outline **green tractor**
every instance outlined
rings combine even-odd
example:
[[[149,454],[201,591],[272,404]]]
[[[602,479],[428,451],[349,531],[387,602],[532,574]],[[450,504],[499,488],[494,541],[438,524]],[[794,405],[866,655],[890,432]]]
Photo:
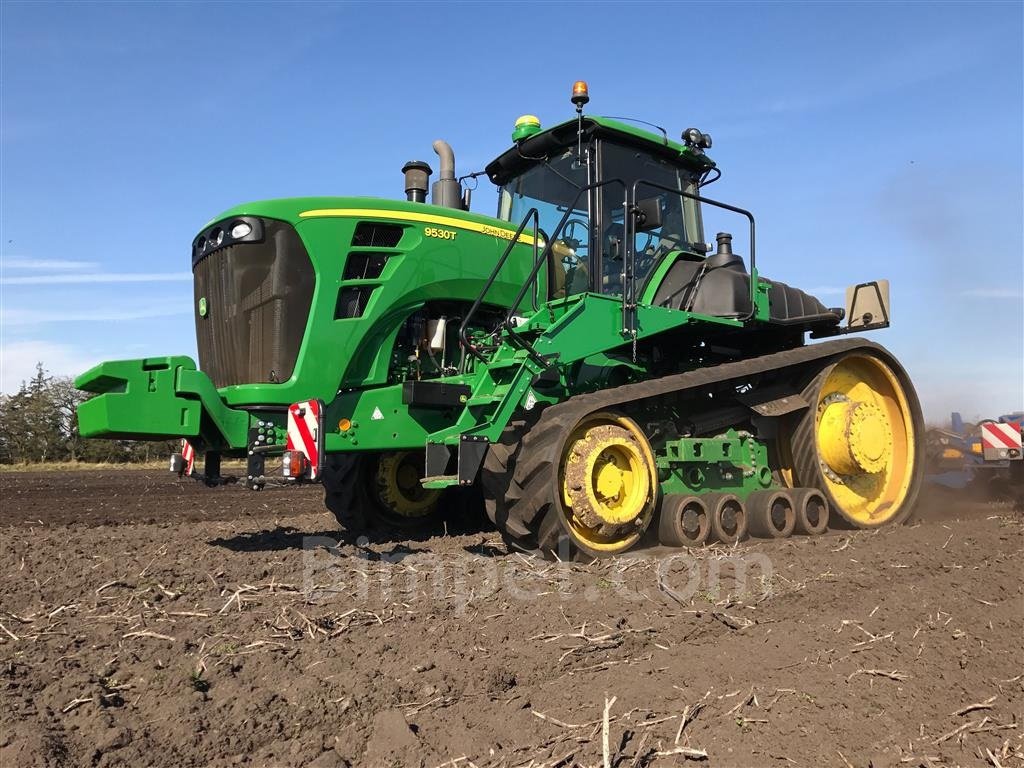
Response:
[[[448,144],[435,141],[441,172],[426,203],[431,169],[424,161],[404,165],[406,200],[348,197],[282,199],[250,203],[228,210],[203,227],[191,245],[199,364],[184,356],[105,362],[78,377],[76,386],[97,395],[79,407],[80,431],[91,438],[182,439],[183,453],[172,458],[172,469],[216,484],[222,456],[247,460],[246,484],[256,491],[269,482],[322,482],[329,507],[345,526],[422,523],[481,496],[487,514],[510,545],[565,557],[614,555],[633,547],[650,528],[670,547],[823,531],[829,526],[869,528],[906,519],[918,493],[923,467],[916,446],[923,429],[920,405],[906,372],[884,347],[847,334],[889,326],[888,284],[879,280],[847,288],[846,308],[831,308],[797,288],[759,276],[753,214],[705,196],[702,189],[721,174],[707,154],[711,138],[695,128],[683,131],[681,144],[623,121],[585,115],[586,84],[573,86],[574,118],[544,130],[532,115],[516,121],[511,147],[485,167],[500,196],[496,217],[473,213]],[[706,245],[703,219],[713,208],[743,224],[749,260],[733,252],[731,234],[719,232],[716,245]]]

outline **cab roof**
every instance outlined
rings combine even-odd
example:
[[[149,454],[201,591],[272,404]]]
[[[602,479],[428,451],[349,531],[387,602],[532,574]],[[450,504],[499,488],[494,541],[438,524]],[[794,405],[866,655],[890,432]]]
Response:
[[[715,168],[715,163],[701,152],[633,125],[609,118],[589,115],[582,118],[583,141],[588,141],[593,137],[610,138],[679,163],[698,173]],[[493,183],[500,185],[513,178],[542,158],[548,157],[554,152],[577,142],[578,120],[572,119],[530,136],[509,149],[486,166],[486,173]]]

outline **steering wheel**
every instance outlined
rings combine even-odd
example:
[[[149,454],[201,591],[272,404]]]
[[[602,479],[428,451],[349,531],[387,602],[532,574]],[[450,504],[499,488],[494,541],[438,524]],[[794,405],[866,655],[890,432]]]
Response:
[[[561,244],[562,248],[558,248],[557,253],[566,269],[572,268],[585,258],[579,254],[580,248],[586,248],[589,243],[589,226],[586,221],[578,218],[571,218],[566,221],[560,238],[555,241],[556,244]]]
[[[576,247],[587,244],[589,237],[589,226],[587,222],[578,218],[569,218],[566,222],[562,232],[562,239],[567,241],[571,240],[576,242]],[[578,233],[579,229],[583,230],[583,236],[579,238]]]

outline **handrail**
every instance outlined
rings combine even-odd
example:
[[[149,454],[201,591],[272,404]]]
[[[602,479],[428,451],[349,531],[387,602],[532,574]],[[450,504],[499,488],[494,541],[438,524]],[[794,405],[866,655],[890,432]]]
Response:
[[[550,236],[546,241],[540,257],[536,259],[533,268],[507,312],[504,324],[505,331],[511,341],[525,351],[536,364],[546,367],[546,363],[529,342],[525,340],[513,330],[511,320],[526,294],[537,280],[541,266],[546,265],[554,243],[558,238],[575,209],[581,195],[599,187],[615,182],[626,185],[621,179],[614,178],[588,184],[580,188]],[[588,245],[588,253],[595,243],[591,235],[591,241]],[[592,235],[592,229],[593,216],[588,216]]]
[[[637,190],[640,185],[652,187],[719,208],[743,215],[749,220],[750,273],[752,278],[750,282],[750,312],[744,317],[738,319],[745,321],[752,319],[756,313],[757,280],[753,279],[756,273],[755,232],[755,220],[752,213],[744,209],[706,197],[686,192],[679,188],[670,187],[653,182],[640,179],[632,184],[632,205],[635,209],[636,204]],[[627,237],[628,258],[632,260],[635,256],[635,243]],[[624,308],[626,303],[624,289]],[[629,225],[627,224],[627,234]]]
[[[535,236],[533,242],[534,256],[532,269],[510,307],[502,324],[511,341],[526,352],[536,364],[545,365],[544,360],[536,352],[531,345],[512,329],[511,320],[528,291],[532,288],[536,291],[541,267],[546,264],[555,241],[561,233],[582,195],[596,188],[615,181],[626,186],[622,179],[610,179],[592,183],[580,188],[550,236],[545,238],[543,250],[538,254],[537,244],[540,237],[539,214],[537,208],[531,208],[525,215],[509,244],[498,260],[493,270],[460,326],[459,333],[460,343],[467,353],[481,362],[486,363],[488,359],[469,341],[468,334],[469,323],[479,308],[518,241],[520,236],[529,222],[533,220]]]
[[[468,338],[467,330],[470,321],[479,308],[509,256],[514,246],[519,244],[519,239],[532,217],[534,224],[534,234],[533,242],[534,260],[537,261],[537,244],[539,236],[539,214],[537,208],[531,208],[526,214],[502,255],[497,262],[480,293],[463,320],[459,330],[460,343],[467,352],[481,362],[486,363],[487,359],[472,345]]]
[[[575,205],[582,194],[602,186],[615,182],[626,185],[621,179],[615,178],[592,183],[580,188],[572,202],[546,242],[544,250],[511,306],[507,315],[507,320],[511,318],[533,283],[538,278],[540,267],[545,264],[554,244],[571,215],[575,209]],[[593,215],[590,218],[592,230]]]

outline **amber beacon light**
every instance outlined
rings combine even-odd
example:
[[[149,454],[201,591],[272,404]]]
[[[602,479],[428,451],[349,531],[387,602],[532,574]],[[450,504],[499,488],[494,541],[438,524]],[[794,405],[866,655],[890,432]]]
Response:
[[[580,80],[573,83],[571,102],[579,108],[588,103],[590,99],[588,86],[585,81]]]

